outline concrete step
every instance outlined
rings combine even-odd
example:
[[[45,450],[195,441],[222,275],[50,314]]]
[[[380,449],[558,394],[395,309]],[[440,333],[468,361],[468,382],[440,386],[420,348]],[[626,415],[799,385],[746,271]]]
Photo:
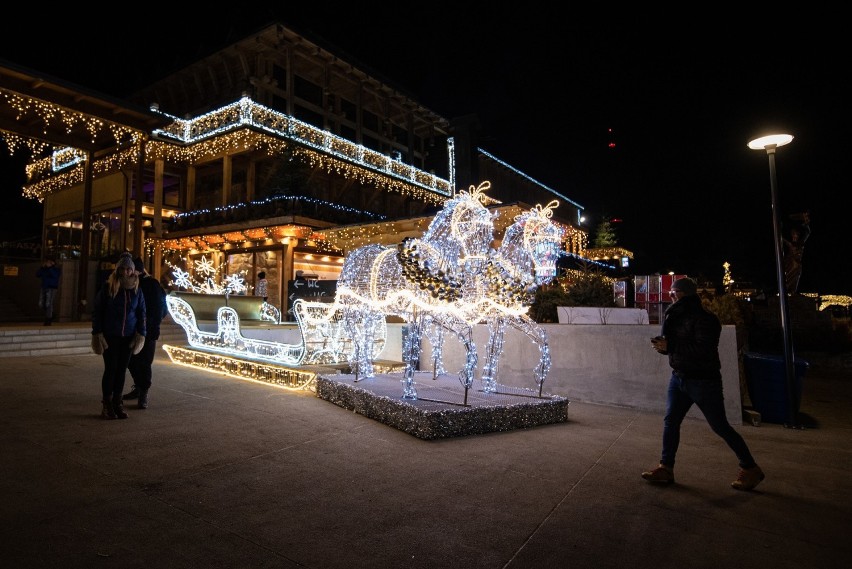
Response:
[[[91,324],[86,322],[77,322],[73,323],[62,323],[46,326],[33,324],[0,326],[0,358],[9,357],[91,354]],[[181,345],[187,341],[183,328],[168,318],[161,324],[161,334],[158,342]]]

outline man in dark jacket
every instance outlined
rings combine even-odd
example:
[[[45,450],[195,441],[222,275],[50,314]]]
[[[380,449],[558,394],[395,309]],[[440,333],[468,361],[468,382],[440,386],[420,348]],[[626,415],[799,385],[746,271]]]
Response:
[[[667,406],[664,421],[662,452],[659,466],[642,473],[642,477],[652,483],[674,483],[673,471],[680,438],[680,426],[691,406],[695,403],[702,412],[713,432],[720,436],[737,456],[740,468],[738,478],[730,485],[737,490],[751,490],[764,479],[764,474],[753,458],[743,438],[728,422],[725,410],[718,348],[722,325],[716,316],[704,308],[698,295],[696,283],[692,279],[684,278],[674,281],[670,291],[674,302],[666,311],[661,336],[651,339],[652,346],[658,353],[667,355],[672,372],[668,388]]]
[[[146,307],[146,324],[147,332],[145,344],[141,352],[130,359],[128,368],[134,383],[132,390],[123,396],[122,400],[131,400],[138,399],[138,409],[144,409],[148,408],[148,393],[152,383],[152,365],[156,350],[157,339],[159,338],[161,323],[167,312],[166,298],[165,291],[157,280],[146,271],[142,259],[138,257],[134,260],[135,271],[139,276],[139,286],[145,299]]]
[[[40,293],[38,306],[43,310],[44,316],[44,325],[48,326],[52,323],[54,308],[55,297],[60,283],[61,273],[61,269],[56,264],[53,258],[48,257],[40,268],[36,271],[36,277],[41,279]]]

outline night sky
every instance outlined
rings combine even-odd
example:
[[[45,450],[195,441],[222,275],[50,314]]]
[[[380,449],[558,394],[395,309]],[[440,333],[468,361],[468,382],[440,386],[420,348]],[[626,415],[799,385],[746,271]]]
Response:
[[[351,6],[280,8],[281,4],[240,2],[257,10],[225,13],[207,7],[202,22],[187,7],[166,14],[133,10],[133,17],[108,29],[99,24],[73,25],[58,13],[54,19],[42,8],[29,8],[39,24],[8,26],[0,36],[0,58],[118,97],[276,20],[325,41],[331,49],[376,71],[445,118],[476,114],[482,126],[480,147],[583,206],[591,234],[602,218],[614,219],[619,245],[633,251],[636,274],[676,271],[722,284],[723,263],[730,263],[734,278],[776,291],[769,169],[766,152],[747,149],[747,141],[768,130],[794,134],[793,143],[777,150],[779,210],[782,216],[808,210],[811,216],[811,235],[806,244],[800,291],[852,295],[852,276],[847,259],[850,194],[846,150],[840,139],[850,127],[849,47],[840,17],[826,13],[812,15],[799,8],[788,17],[761,10],[754,15],[710,13],[688,18],[661,8],[646,8],[639,14],[615,13],[571,18],[568,5],[527,3],[524,10],[487,3],[461,8],[442,2],[403,6],[365,2]],[[0,168],[4,199],[15,199],[20,211],[35,210],[34,231],[22,215],[3,211],[4,235],[38,233],[40,208],[18,197],[24,174],[9,169],[5,149],[0,148]]]

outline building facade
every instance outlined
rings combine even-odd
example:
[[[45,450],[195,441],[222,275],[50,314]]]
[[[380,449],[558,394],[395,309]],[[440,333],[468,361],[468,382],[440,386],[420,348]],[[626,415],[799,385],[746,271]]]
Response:
[[[366,242],[394,243],[423,233],[433,213],[457,191],[490,179],[492,205],[509,211],[557,200],[560,204],[555,217],[566,229],[566,250],[582,256],[588,239],[579,222],[582,207],[477,147],[475,119],[446,119],[429,110],[391,82],[326,49],[322,43],[274,23],[130,95],[127,105],[149,111],[150,128],[124,131],[108,146],[89,151],[70,147],[31,164],[24,194],[44,202],[44,251],[81,265],[76,297],[89,300],[119,252],[128,249],[143,256],[151,273],[168,286],[175,269],[187,272],[199,286],[239,273],[251,294],[259,272],[266,272],[270,301],[285,312],[297,272],[320,281],[334,281],[347,251]],[[86,302],[80,302],[69,318],[84,318]]]

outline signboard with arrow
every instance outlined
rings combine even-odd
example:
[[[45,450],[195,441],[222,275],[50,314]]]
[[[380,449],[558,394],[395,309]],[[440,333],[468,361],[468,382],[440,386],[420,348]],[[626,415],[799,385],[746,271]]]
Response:
[[[298,279],[288,281],[287,314],[288,320],[294,320],[292,309],[294,301],[299,298],[311,301],[332,302],[336,293],[337,280],[322,280],[307,278],[296,278]]]

